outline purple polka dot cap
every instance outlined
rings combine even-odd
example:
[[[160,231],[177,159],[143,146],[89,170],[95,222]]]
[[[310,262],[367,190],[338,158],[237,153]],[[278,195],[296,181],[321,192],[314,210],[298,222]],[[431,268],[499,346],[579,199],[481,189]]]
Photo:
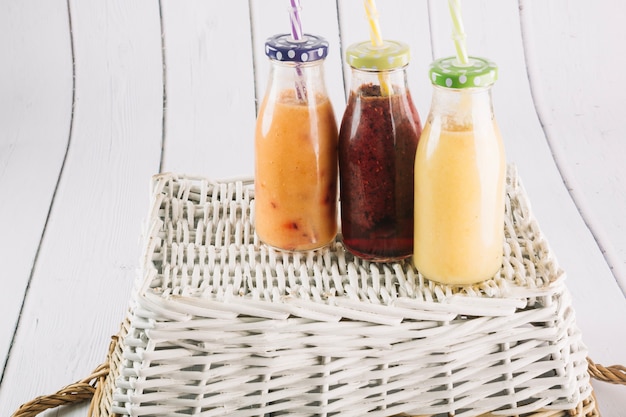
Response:
[[[268,38],[265,44],[265,53],[270,59],[283,62],[291,62],[302,63],[320,60],[327,57],[329,43],[322,37],[309,34],[304,34],[301,40],[294,40],[291,34],[280,34]]]

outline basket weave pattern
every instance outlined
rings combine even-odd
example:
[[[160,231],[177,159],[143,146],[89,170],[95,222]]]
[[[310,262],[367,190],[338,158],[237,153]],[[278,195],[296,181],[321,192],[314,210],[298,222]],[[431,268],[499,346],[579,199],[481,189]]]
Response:
[[[493,279],[474,286],[447,286],[429,282],[408,262],[376,264],[358,259],[346,252],[339,239],[325,249],[300,253],[282,253],[259,243],[254,232],[254,196],[252,184],[240,181],[216,183],[204,179],[165,174],[154,176],[151,210],[145,232],[144,261],[129,315],[128,333],[123,339],[123,354],[111,401],[114,413],[132,416],[163,414],[174,416],[263,416],[267,415],[320,416],[389,416],[398,414],[447,416],[528,415],[543,410],[546,416],[564,410],[587,415],[583,405],[592,403],[585,348],[577,325],[564,277],[532,214],[514,168],[508,168],[503,267]]]

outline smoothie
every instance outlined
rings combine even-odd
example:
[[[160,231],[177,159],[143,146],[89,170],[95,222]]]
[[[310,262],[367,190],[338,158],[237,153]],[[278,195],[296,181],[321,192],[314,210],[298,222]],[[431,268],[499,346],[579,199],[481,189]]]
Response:
[[[274,99],[266,98],[261,106],[257,120],[255,140],[256,161],[255,170],[255,225],[258,236],[264,243],[277,248],[296,251],[318,248],[333,240],[337,232],[337,147],[338,131],[332,106],[327,96],[310,97],[307,103],[297,99],[293,90],[284,90]]]
[[[497,124],[489,118],[489,123],[461,126],[445,126],[429,118],[424,128],[417,151],[415,167],[415,221],[414,264],[426,278],[446,284],[471,284],[493,277],[501,266],[503,252],[505,164],[504,148]]]
[[[350,252],[365,259],[379,261],[390,261],[409,257],[413,250],[413,203],[414,199],[413,170],[415,154],[421,129],[420,120],[409,93],[383,96],[378,85],[362,85],[356,93],[352,93],[345,111],[340,131],[339,148],[341,198],[341,215],[343,242]],[[401,90],[396,86],[395,91]]]

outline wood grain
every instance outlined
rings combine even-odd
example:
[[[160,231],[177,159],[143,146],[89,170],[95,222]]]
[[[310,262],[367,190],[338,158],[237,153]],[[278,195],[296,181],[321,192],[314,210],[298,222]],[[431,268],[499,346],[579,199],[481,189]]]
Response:
[[[218,2],[196,1],[183,2],[170,0],[162,2],[162,11],[166,92],[164,160],[163,170],[198,175],[219,179],[253,175],[254,169],[253,147],[254,123],[256,115],[254,84],[254,72],[249,5],[243,1],[229,2],[229,8]]]
[[[0,373],[8,354],[38,253],[39,243],[44,233],[48,215],[69,142],[72,113],[72,58],[68,15],[64,0],[40,1],[24,1],[18,8],[9,2],[0,2],[0,27],[4,35],[0,37],[0,54],[2,61],[0,68],[0,185],[3,195],[0,205],[0,233],[3,238],[0,248],[1,281],[4,287],[0,294]]]
[[[158,169],[161,148],[162,92],[159,10],[156,3],[119,1],[87,2],[81,0],[70,3],[76,70],[76,88],[73,125],[68,155],[32,279],[0,394],[1,414],[6,416],[20,404],[41,394],[51,392],[88,374],[104,357],[110,336],[116,333],[125,313],[140,254],[139,236],[147,202],[149,178]]]
[[[623,81],[622,68],[626,67],[626,56],[620,43],[626,38],[626,26],[622,25],[623,13],[614,12],[622,6],[621,2],[606,0],[595,2],[592,8],[578,7],[566,1],[545,2],[524,0],[520,3],[529,77],[538,113],[552,152],[570,192],[584,220],[591,230],[622,290],[626,295],[626,193],[626,166],[623,162],[624,156],[623,133],[626,129],[624,114],[626,107],[626,85]]]

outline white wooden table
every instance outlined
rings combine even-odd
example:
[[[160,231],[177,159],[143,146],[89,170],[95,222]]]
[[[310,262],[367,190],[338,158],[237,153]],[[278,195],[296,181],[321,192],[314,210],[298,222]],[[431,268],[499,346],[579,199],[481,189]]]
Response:
[[[147,216],[149,178],[162,170],[224,179],[253,175],[253,131],[258,101],[264,91],[269,68],[262,46],[269,35],[290,30],[285,0],[178,1],[171,0],[0,0],[0,281],[0,415],[8,416],[22,403],[84,377],[104,359],[109,341],[123,319],[139,263],[141,226]],[[626,4],[618,0],[463,0],[463,10],[470,54],[489,57],[500,65],[500,78],[494,89],[495,110],[505,139],[508,161],[516,164],[539,222],[567,275],[579,326],[592,358],[603,365],[626,363],[626,152],[626,56],[624,52]],[[413,49],[408,81],[423,120],[427,115],[431,92],[426,70],[433,58],[454,54],[447,5],[444,0],[378,0],[383,37],[407,41]],[[349,71],[341,56],[347,45],[369,36],[361,0],[302,0],[304,31],[325,36],[332,44],[326,64],[327,82],[339,120],[343,111]],[[605,417],[625,416],[626,388],[594,382],[600,408]],[[86,405],[53,411],[47,415],[84,416]]]

